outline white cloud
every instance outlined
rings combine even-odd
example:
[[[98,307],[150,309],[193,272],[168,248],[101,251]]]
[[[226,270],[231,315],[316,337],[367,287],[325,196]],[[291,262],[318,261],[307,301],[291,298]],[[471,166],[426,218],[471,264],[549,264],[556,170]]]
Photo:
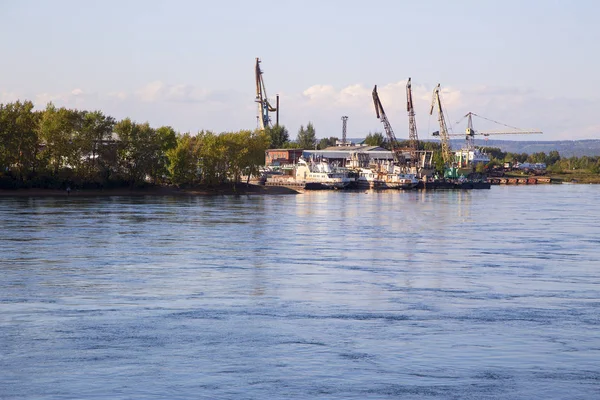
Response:
[[[9,92],[3,91],[1,92],[0,93],[0,103],[4,104],[6,103],[13,102],[17,100],[26,100],[24,99],[20,99],[18,94],[15,92]]]
[[[128,94],[126,92],[122,91],[118,91],[116,92],[109,92],[107,95],[108,97],[113,98],[120,100],[124,100],[128,98]]]
[[[165,84],[160,81],[154,81],[149,83],[137,91],[136,93],[142,101],[150,102],[155,101],[162,97],[164,93],[165,89]]]
[[[177,130],[194,132],[203,129],[219,132],[228,130],[251,129],[256,128],[256,106],[253,93],[228,90],[215,90],[186,83],[170,84],[156,80],[133,91],[118,90],[104,93],[93,93],[83,86],[57,93],[44,92],[35,94],[0,91],[0,101],[4,103],[31,98],[38,109],[43,109],[50,100],[58,106],[92,110],[98,109],[117,118],[130,117],[137,121],[147,121],[154,125],[171,125]],[[544,136],[497,136],[496,139],[515,140],[544,140],[600,138],[600,129],[595,118],[596,110],[600,108],[600,100],[594,99],[547,97],[527,88],[507,87],[476,87],[458,88],[450,86],[442,87],[442,98],[448,126],[456,133],[463,132],[466,125],[463,115],[471,111],[495,121],[524,129],[542,129]],[[318,137],[341,136],[341,116],[348,116],[348,137],[363,137],[370,132],[383,132],[383,126],[375,115],[371,93],[373,88],[357,82],[338,88],[328,84],[313,85],[295,93],[280,91],[280,122],[288,128],[291,137],[295,138],[298,128],[310,121],[314,124]],[[408,122],[406,107],[406,79],[397,82],[383,83],[378,86],[379,96],[398,139],[407,138]],[[431,139],[430,133],[437,130],[437,113],[429,115],[434,85],[421,85],[413,82],[413,92],[419,137]],[[501,130],[507,128],[484,119],[474,119],[475,130]]]

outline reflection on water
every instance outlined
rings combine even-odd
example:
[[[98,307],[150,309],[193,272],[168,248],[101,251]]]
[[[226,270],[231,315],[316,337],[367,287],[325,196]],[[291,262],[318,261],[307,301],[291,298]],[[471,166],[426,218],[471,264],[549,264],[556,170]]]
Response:
[[[547,186],[531,187],[495,187],[486,191],[406,192],[311,192],[296,196],[0,198],[0,369],[0,398],[358,398],[490,398],[596,398],[600,389],[599,288],[600,234],[598,198],[600,186]]]

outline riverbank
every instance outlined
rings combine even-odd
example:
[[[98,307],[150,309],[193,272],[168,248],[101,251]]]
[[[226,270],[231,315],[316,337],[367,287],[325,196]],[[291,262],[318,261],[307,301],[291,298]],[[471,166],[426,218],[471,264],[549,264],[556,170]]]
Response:
[[[80,197],[107,196],[200,196],[223,195],[267,195],[298,194],[299,192],[290,188],[284,187],[275,187],[250,184],[238,184],[235,186],[230,185],[210,186],[206,186],[184,189],[173,187],[154,187],[134,189],[126,188],[72,190],[68,193],[64,190],[42,189],[20,189],[8,190],[0,189],[0,196],[11,197]]]

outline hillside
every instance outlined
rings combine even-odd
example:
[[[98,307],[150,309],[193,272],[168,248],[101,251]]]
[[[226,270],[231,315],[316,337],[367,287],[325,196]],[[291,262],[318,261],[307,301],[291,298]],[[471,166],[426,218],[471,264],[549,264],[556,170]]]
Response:
[[[540,152],[548,153],[553,150],[557,150],[562,157],[568,158],[574,156],[578,157],[585,156],[600,156],[600,139],[578,140],[544,141],[527,141],[505,140],[486,140],[477,138],[475,141],[475,146],[492,147],[496,147],[505,152],[530,154]],[[465,145],[465,139],[451,139],[451,145],[453,149],[459,149]],[[362,143],[364,139],[357,138],[348,140],[354,143]],[[426,141],[435,141],[439,142],[439,139],[420,139]],[[404,137],[399,140],[407,140]]]
[[[574,156],[578,157],[585,156],[600,156],[600,139],[580,140],[544,141],[522,141],[500,140],[485,140],[477,139],[475,142],[476,146],[495,147],[500,148],[502,151],[516,153],[526,153],[530,154],[538,152],[543,152],[547,154],[553,150],[557,150],[561,156],[568,158]],[[464,145],[464,140],[458,140],[452,139],[452,147],[457,149]]]

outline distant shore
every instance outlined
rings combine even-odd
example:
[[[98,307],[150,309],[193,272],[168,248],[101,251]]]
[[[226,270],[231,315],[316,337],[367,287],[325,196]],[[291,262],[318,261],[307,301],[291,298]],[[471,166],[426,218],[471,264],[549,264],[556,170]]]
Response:
[[[298,194],[299,192],[290,188],[269,186],[239,184],[235,186],[229,185],[199,187],[184,189],[172,187],[157,187],[133,189],[127,188],[101,189],[85,189],[81,190],[73,189],[68,194],[66,190],[44,189],[35,188],[29,189],[10,189],[8,190],[0,189],[0,197],[83,197],[106,196],[200,196],[223,195],[267,195]]]

